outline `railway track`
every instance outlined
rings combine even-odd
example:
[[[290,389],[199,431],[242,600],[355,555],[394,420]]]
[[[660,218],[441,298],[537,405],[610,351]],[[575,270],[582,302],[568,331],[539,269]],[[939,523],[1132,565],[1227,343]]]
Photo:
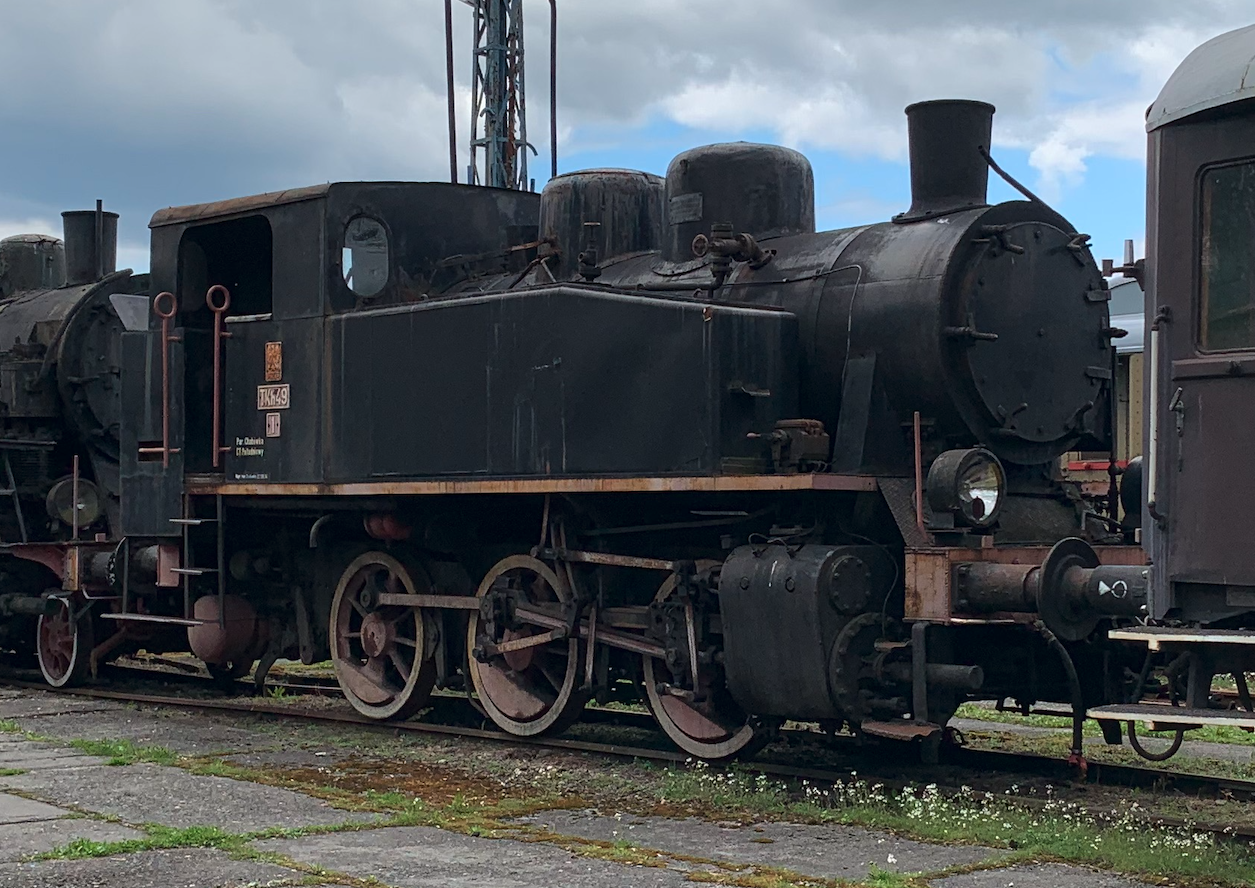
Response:
[[[350,712],[309,710],[259,698],[198,698],[87,687],[54,691],[42,682],[0,676],[0,685],[105,700],[205,712],[226,712],[418,735],[459,737],[500,744],[681,765],[692,761],[682,751],[648,746],[599,742],[563,737],[520,737],[481,727],[425,721],[378,722]],[[942,760],[947,765],[981,772],[1046,778],[1064,785],[1081,782],[1111,787],[1150,789],[1198,798],[1255,800],[1255,781],[1207,776],[1122,764],[1091,762],[1083,774],[1073,765],[1062,759],[1024,753],[949,747]],[[736,763],[737,770],[795,782],[806,781],[819,785],[849,781],[851,770],[826,767],[809,767],[754,760]],[[1221,823],[1209,824],[1155,815],[1147,820],[1168,827],[1187,828],[1245,841],[1255,840],[1255,825]],[[637,727],[652,722],[645,713],[589,708],[589,720]],[[319,678],[281,680],[267,686],[286,687],[297,693],[323,693],[335,686]],[[918,781],[877,777],[877,781],[896,792]],[[1017,796],[1016,801],[1030,807],[1041,801]],[[443,703],[456,703],[465,699],[451,695],[442,698]],[[861,755],[850,737],[848,753]],[[792,731],[785,733],[815,736],[814,732]],[[160,673],[163,680],[176,673]]]

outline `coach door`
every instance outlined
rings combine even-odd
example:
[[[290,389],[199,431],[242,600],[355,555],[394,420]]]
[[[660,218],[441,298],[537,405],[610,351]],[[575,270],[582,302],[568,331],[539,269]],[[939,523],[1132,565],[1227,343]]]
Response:
[[[1186,582],[1224,585],[1231,605],[1255,604],[1255,550],[1250,531],[1255,498],[1255,313],[1255,157],[1197,167],[1190,191],[1194,211],[1176,217],[1195,219],[1194,238],[1181,236],[1182,248],[1193,242],[1193,263],[1161,262],[1157,302],[1169,310],[1160,325],[1163,350],[1158,388],[1159,474],[1167,489],[1163,512],[1168,522],[1168,578],[1175,584]],[[1216,157],[1226,140],[1202,127],[1180,142],[1197,144],[1200,135]],[[1189,210],[1183,181],[1177,194],[1180,209]],[[1236,129],[1231,121],[1222,131],[1233,143]],[[1229,146],[1235,155],[1250,150],[1247,144]]]

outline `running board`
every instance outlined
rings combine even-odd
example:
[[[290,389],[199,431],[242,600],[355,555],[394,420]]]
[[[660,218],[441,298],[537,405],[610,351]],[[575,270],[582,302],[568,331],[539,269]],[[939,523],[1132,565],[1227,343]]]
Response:
[[[1175,707],[1163,704],[1119,704],[1095,707],[1087,711],[1088,716],[1097,720],[1133,721],[1147,724],[1153,730],[1191,729],[1206,725],[1222,725],[1255,729],[1255,713],[1239,710],[1206,709]]]

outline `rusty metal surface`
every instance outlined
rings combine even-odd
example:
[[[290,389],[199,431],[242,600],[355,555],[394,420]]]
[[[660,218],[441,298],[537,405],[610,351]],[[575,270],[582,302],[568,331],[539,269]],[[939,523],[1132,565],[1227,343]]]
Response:
[[[966,563],[1036,566],[1042,563],[1051,550],[1049,546],[1026,546],[1020,547],[960,548],[930,548],[908,549],[905,555],[905,619],[934,622],[950,622],[961,610],[955,601],[956,594],[953,588],[955,566]],[[1103,565],[1139,566],[1147,563],[1145,552],[1139,546],[1098,546],[1093,548]],[[992,612],[984,616],[991,621],[1000,622],[1006,621],[1023,622],[1024,616],[1018,613]]]
[[[900,740],[907,741],[931,736],[942,730],[941,726],[933,723],[920,723],[903,720],[896,721],[866,721],[861,723],[859,727],[863,733],[873,736],[894,740]]]
[[[465,610],[478,610],[480,606],[480,601],[477,597],[452,595],[391,593],[379,593],[374,597],[380,606],[399,606],[429,608],[439,608]]]
[[[905,619],[938,622],[945,622],[951,616],[951,584],[950,580],[951,564],[945,551],[922,551],[908,550],[905,556]]]
[[[659,658],[665,657],[665,648],[640,636],[605,628],[600,624],[596,631],[596,638],[599,643],[631,652]],[[530,606],[517,606],[515,613],[517,618],[523,621],[550,629],[556,629],[566,626],[563,618]],[[588,619],[584,619],[577,628],[577,637],[586,639],[589,635]]]
[[[326,484],[228,482],[205,475],[187,477],[187,491],[194,494],[221,494],[227,496],[419,496],[461,494],[623,493],[642,492],[856,491],[869,492],[876,490],[877,482],[874,477],[853,475],[800,474],[796,475],[734,475],[687,477],[617,477],[477,479],[369,482]]]
[[[678,567],[678,562],[667,560],[636,556],[631,556],[608,553],[581,551],[562,549],[554,549],[543,552],[542,557],[574,562],[651,570],[673,571]]]
[[[316,199],[325,195],[330,187],[329,183],[314,186],[278,191],[206,203],[165,208],[154,213],[148,225],[151,229],[170,225],[226,217],[254,211],[264,208]]]

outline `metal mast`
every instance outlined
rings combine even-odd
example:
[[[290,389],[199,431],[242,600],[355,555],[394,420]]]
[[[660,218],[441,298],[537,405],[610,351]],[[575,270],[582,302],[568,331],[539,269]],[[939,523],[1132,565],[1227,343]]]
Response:
[[[534,190],[535,182],[527,175],[528,152],[537,153],[527,139],[522,0],[462,0],[474,13],[470,163],[467,173],[467,183],[517,190]],[[457,183],[457,141],[456,132],[452,0],[445,0],[445,23],[448,103],[448,122],[451,181]],[[550,134],[551,176],[557,176],[556,66],[557,56],[557,17],[556,0],[550,0]]]
[[[471,160],[468,172],[469,183],[516,190],[529,190],[532,186],[527,169],[527,152],[536,150],[527,143],[522,0],[464,0],[474,10],[474,44],[472,82]]]

